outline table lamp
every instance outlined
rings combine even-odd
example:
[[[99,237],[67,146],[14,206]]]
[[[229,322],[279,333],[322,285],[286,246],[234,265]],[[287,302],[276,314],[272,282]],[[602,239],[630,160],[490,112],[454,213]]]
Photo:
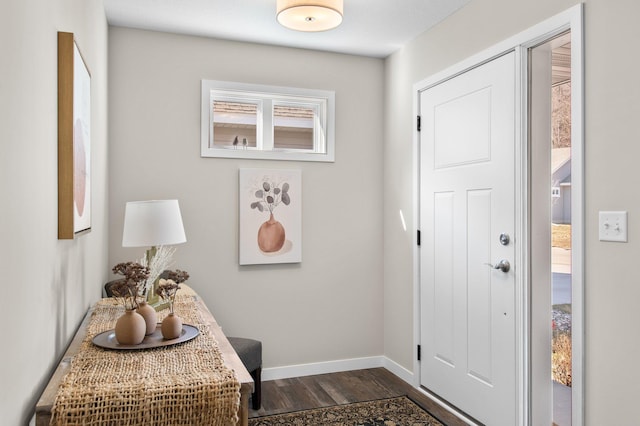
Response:
[[[179,206],[178,200],[150,200],[126,202],[122,243],[122,247],[149,247],[146,253],[147,265],[151,265],[152,260],[156,253],[158,246],[179,244],[186,242],[186,238]],[[152,288],[147,295],[147,302],[158,309],[159,298],[155,293],[157,282],[157,278]]]

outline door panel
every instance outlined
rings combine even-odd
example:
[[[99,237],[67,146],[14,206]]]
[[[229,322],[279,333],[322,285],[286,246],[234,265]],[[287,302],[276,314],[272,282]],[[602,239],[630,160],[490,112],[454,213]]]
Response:
[[[484,89],[477,92],[463,95],[459,98],[448,101],[434,107],[434,130],[435,134],[434,141],[434,154],[435,168],[439,169],[446,167],[490,160],[489,128],[490,114],[490,89]],[[464,125],[460,125],[460,117],[466,117]]]
[[[502,246],[499,237],[502,232],[513,237],[515,222],[515,176],[514,155],[515,125],[515,53],[510,53],[423,91],[420,96],[420,113],[423,125],[420,138],[420,225],[423,237],[420,256],[420,300],[422,360],[421,365],[421,385],[485,424],[510,426],[516,423],[516,397],[515,286],[514,242]],[[489,267],[503,259],[512,263],[508,273]]]
[[[434,255],[434,262],[440,266],[434,270],[435,276],[433,300],[435,309],[435,330],[434,353],[437,358],[444,363],[453,364],[454,360],[453,325],[454,312],[453,277],[454,260],[453,251],[453,194],[449,192],[435,194],[434,211],[435,218],[434,223],[434,241],[438,248]]]
[[[474,302],[470,307],[467,327],[468,331],[468,364],[469,375],[491,386],[492,380],[491,354],[492,347],[486,343],[491,341],[492,329],[491,307],[492,308],[490,271],[485,264],[486,254],[490,249],[490,228],[484,225],[490,223],[491,209],[491,191],[487,190],[468,191],[467,205],[468,209],[468,268],[471,277],[475,277],[473,285],[468,287],[468,299]]]

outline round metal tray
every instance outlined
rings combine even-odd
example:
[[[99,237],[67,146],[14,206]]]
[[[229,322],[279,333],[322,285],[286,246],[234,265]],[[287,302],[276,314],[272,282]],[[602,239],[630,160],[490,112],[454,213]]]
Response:
[[[123,345],[119,343],[115,337],[115,331],[112,329],[96,335],[92,341],[95,345],[103,348],[117,350],[138,350],[170,346],[186,342],[193,339],[198,336],[199,330],[194,326],[187,324],[183,324],[183,328],[180,336],[174,339],[164,339],[161,333],[160,324],[158,324],[156,330],[151,335],[145,336],[144,340],[139,345]]]

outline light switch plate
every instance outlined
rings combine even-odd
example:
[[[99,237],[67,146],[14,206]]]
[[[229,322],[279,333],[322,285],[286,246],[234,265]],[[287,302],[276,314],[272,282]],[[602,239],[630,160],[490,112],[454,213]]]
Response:
[[[627,242],[627,211],[599,211],[599,241]]]

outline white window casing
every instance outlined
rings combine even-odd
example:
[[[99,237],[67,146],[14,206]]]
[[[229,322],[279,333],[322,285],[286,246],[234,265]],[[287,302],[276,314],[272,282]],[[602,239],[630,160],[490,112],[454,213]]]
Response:
[[[330,91],[250,84],[210,80],[202,80],[201,93],[201,157],[257,159],[328,162],[335,162],[335,92]],[[214,115],[214,103],[217,111]]]

